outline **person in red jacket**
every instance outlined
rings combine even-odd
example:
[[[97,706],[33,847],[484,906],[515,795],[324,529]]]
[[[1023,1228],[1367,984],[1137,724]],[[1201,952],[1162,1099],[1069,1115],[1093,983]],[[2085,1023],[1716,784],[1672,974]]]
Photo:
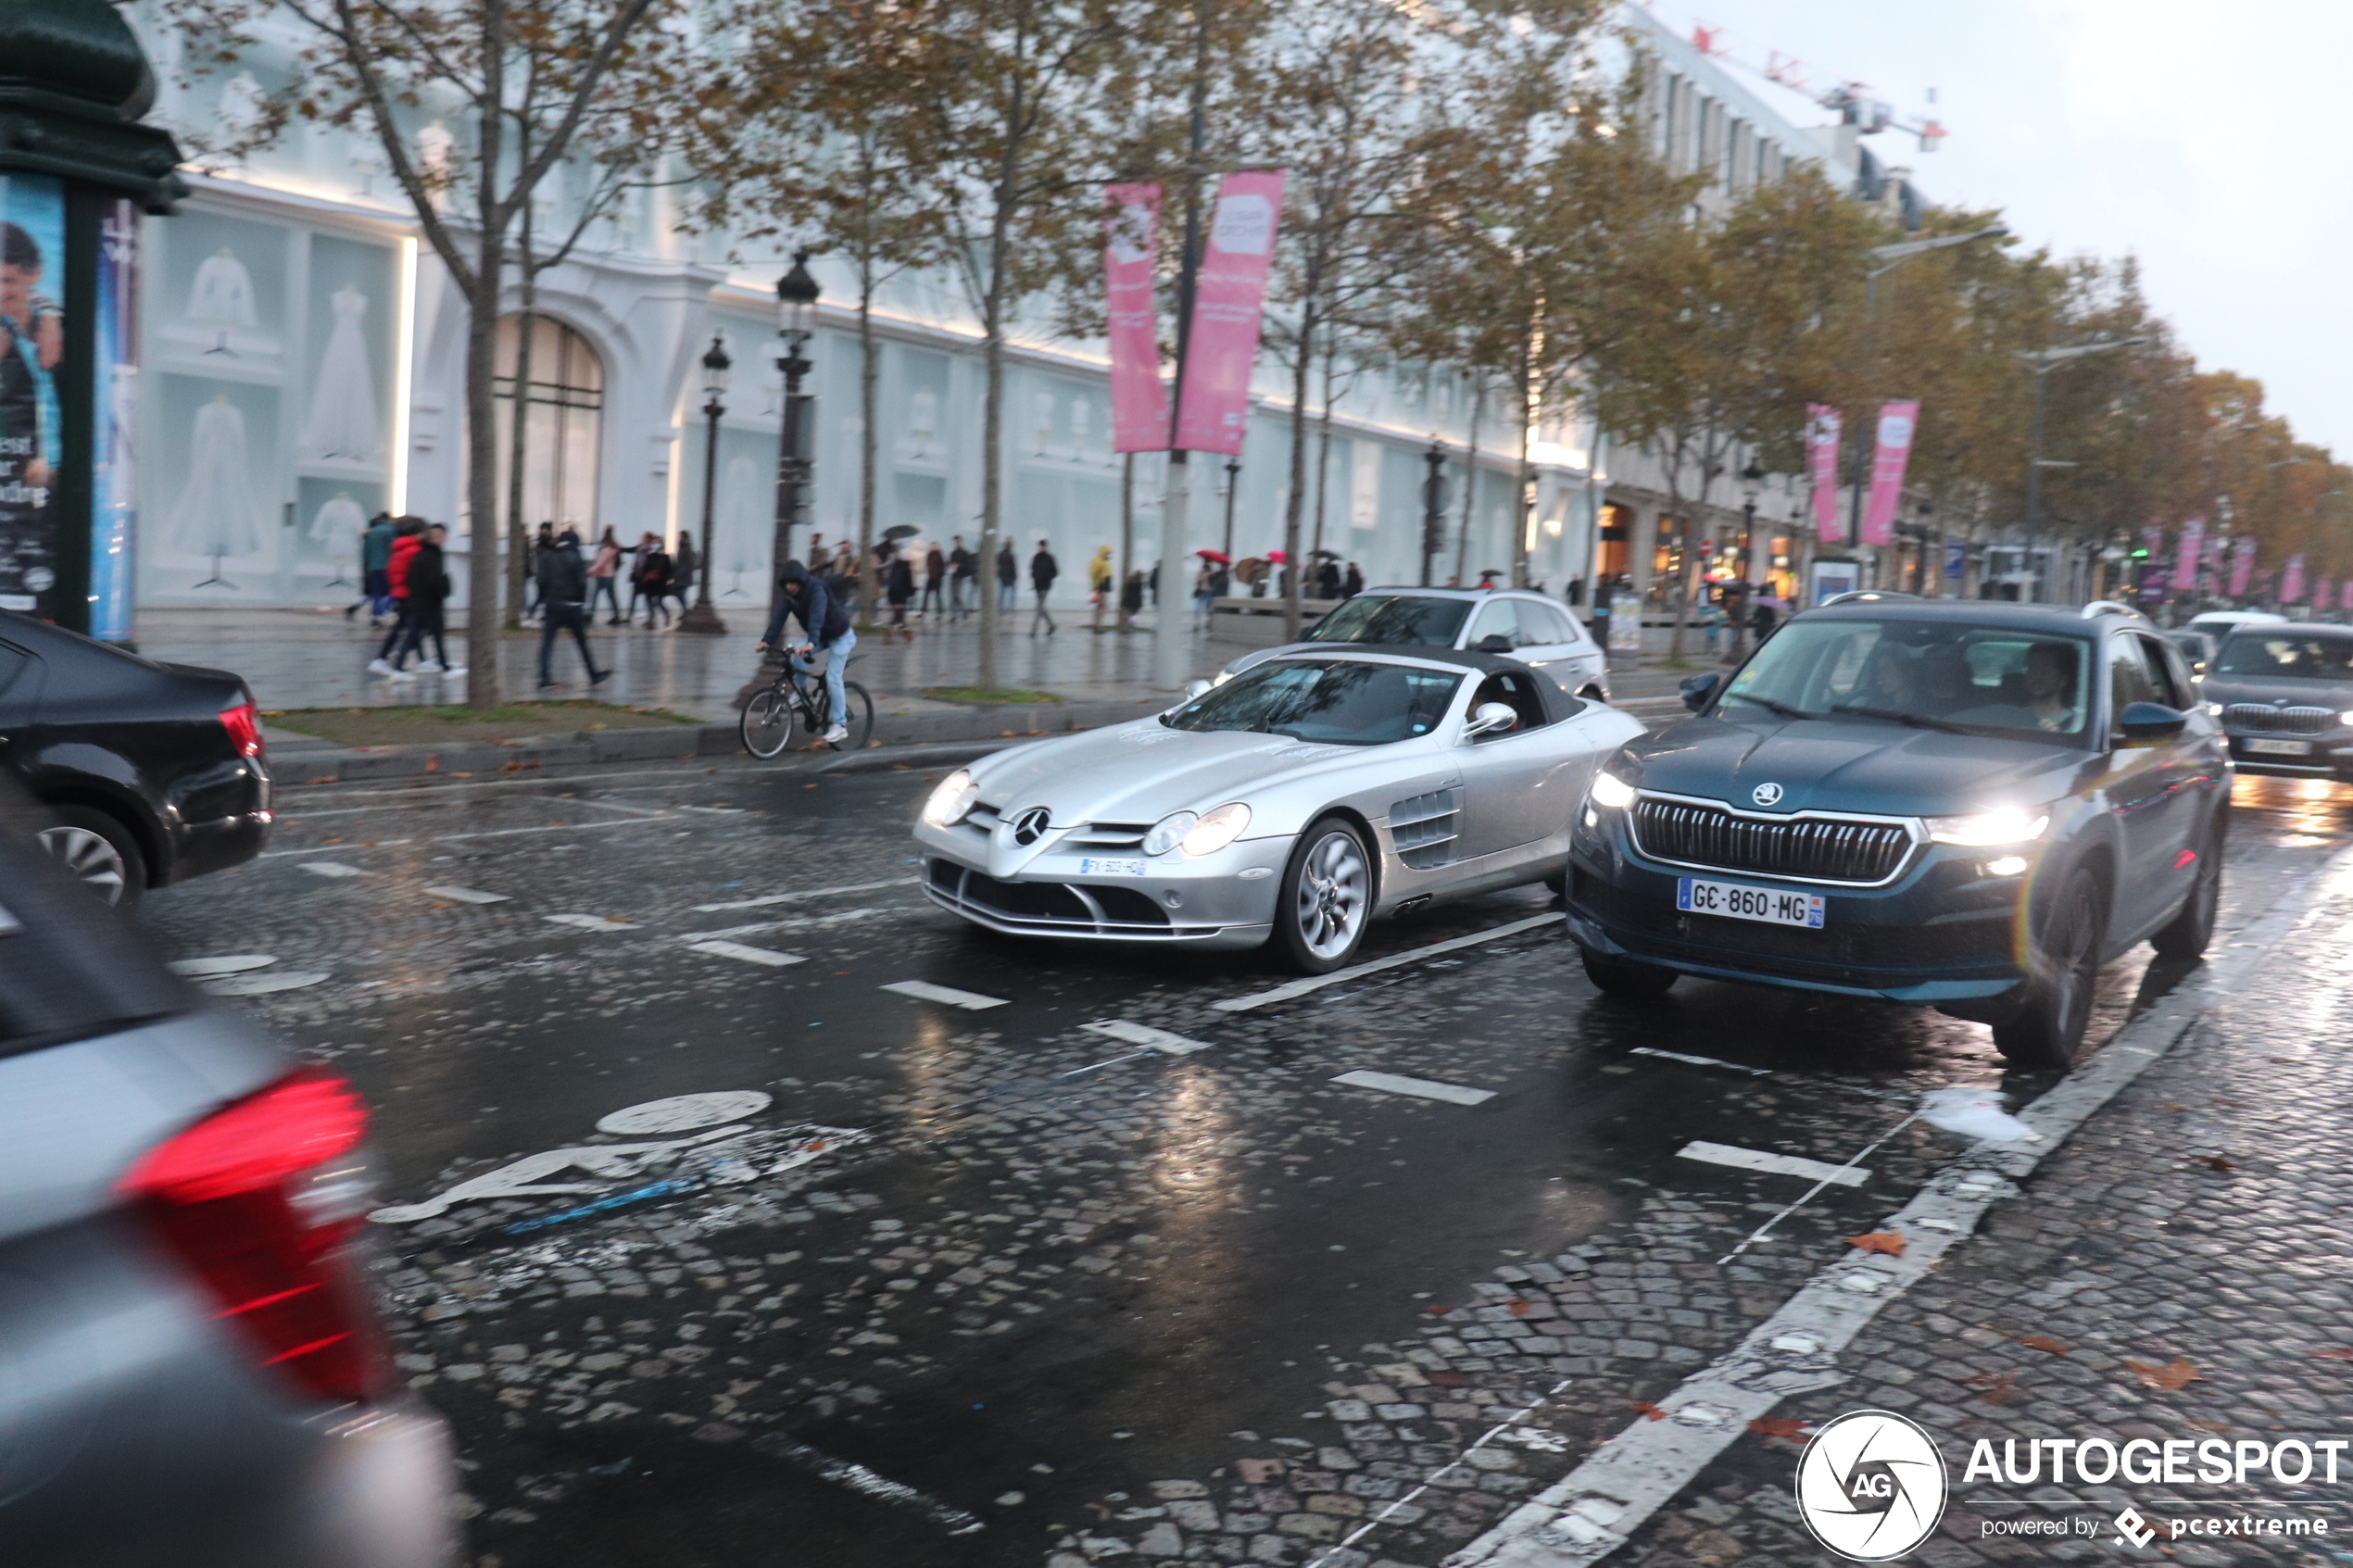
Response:
[[[396,521],[395,535],[386,570],[396,617],[394,625],[368,668],[374,673],[396,678],[408,678],[389,660],[392,653],[410,629],[411,616],[408,580],[408,569],[422,543],[426,526],[422,519],[406,515]]]

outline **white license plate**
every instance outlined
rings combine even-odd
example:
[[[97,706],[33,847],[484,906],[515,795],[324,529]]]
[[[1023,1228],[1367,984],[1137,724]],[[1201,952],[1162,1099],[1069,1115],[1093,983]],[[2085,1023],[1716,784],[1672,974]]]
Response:
[[[1136,859],[1108,859],[1080,858],[1079,874],[1131,876],[1141,877],[1148,874],[1148,861]]]
[[[1820,928],[1825,924],[1825,897],[1760,888],[1682,877],[1678,882],[1677,905],[1680,910],[1794,926]]]
[[[2307,741],[2256,738],[2245,741],[2246,750],[2254,754],[2291,756],[2306,756],[2311,752],[2311,743]]]

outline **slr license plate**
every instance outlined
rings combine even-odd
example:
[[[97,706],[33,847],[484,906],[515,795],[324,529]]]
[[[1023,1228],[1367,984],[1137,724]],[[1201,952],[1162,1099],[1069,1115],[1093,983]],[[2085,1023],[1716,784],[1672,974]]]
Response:
[[[2259,738],[2254,738],[2245,741],[2246,750],[2252,754],[2291,756],[2308,756],[2311,750],[2311,743],[2306,741]]]
[[[1148,865],[1145,860],[1137,859],[1108,859],[1082,858],[1079,862],[1079,874],[1132,876],[1140,877],[1148,875]]]
[[[1680,910],[1793,926],[1821,928],[1825,922],[1825,897],[1765,889],[1682,877],[1678,882],[1677,905]]]

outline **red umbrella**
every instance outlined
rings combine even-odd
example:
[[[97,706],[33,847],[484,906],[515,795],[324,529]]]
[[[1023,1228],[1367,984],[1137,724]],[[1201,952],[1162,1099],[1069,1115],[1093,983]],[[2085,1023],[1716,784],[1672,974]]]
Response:
[[[1277,564],[1287,564],[1287,556],[1285,552],[1280,550],[1268,551],[1263,558],[1270,562]]]
[[[1220,564],[1231,564],[1231,558],[1220,551],[1210,549],[1202,549],[1195,552],[1198,557],[1203,559]]]

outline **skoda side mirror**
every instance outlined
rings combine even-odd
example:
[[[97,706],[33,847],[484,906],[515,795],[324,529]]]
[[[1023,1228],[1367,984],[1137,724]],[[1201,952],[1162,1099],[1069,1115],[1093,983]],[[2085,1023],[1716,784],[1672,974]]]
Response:
[[[2120,717],[2120,725],[2127,742],[2145,742],[2168,739],[2180,734],[2186,725],[2189,715],[2183,711],[2156,702],[2137,701],[2126,705]]]
[[[1475,651],[1491,654],[1512,654],[1515,650],[1516,645],[1509,635],[1499,633],[1484,635],[1475,646]]]
[[[1680,699],[1687,709],[1696,712],[1705,706],[1713,696],[1721,678],[1720,672],[1709,671],[1685,678],[1679,685]]]

